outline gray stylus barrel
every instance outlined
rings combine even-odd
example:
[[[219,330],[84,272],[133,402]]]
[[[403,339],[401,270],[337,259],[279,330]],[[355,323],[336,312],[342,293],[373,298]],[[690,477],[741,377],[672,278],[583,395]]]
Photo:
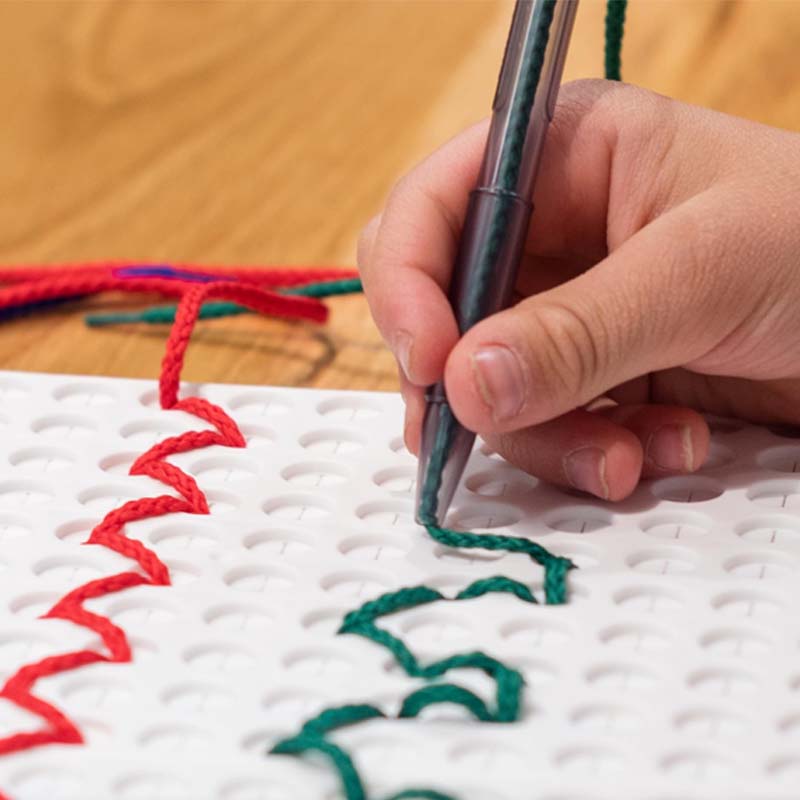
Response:
[[[531,198],[548,125],[553,113],[578,0],[517,0],[492,109],[493,114],[476,189],[471,193],[452,276],[449,296],[461,335],[476,323],[510,305],[518,269],[524,251],[531,214]],[[433,517],[441,525],[470,454],[476,436],[456,421],[441,383],[427,389],[417,481],[417,521],[427,525]]]
[[[558,0],[555,5],[551,27],[551,35],[545,52],[538,83],[529,116],[520,119],[515,113],[526,92],[525,42],[531,38],[532,31],[540,24],[540,17],[544,12],[542,0],[517,0],[492,108],[492,117],[477,186],[503,189],[526,199],[531,196],[546,131],[553,114],[578,4],[577,0]]]

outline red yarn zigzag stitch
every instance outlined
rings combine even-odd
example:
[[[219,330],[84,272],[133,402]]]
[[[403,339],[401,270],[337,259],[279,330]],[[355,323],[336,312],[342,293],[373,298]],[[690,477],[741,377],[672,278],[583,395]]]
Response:
[[[108,653],[86,649],[48,657],[22,667],[8,679],[0,692],[0,696],[40,717],[46,724],[39,730],[14,734],[0,738],[0,755],[52,743],[83,743],[80,729],[62,711],[32,693],[38,679],[97,662],[127,662],[131,660],[131,649],[124,631],[109,619],[84,609],[83,602],[139,585],[165,586],[170,584],[169,570],[155,553],[138,541],[126,538],[124,525],[141,519],[175,513],[208,514],[209,508],[205,497],[193,478],[165,460],[167,456],[213,445],[245,448],[245,441],[236,423],[219,407],[202,398],[194,397],[178,399],[179,379],[185,353],[201,304],[210,297],[224,297],[255,305],[272,305],[271,298],[255,297],[256,292],[231,283],[182,284],[183,294],[168,341],[159,383],[161,408],[185,411],[212,425],[214,429],[188,432],[159,442],[138,458],[130,469],[130,475],[147,475],[174,489],[179,496],[165,495],[126,502],[110,512],[92,531],[86,543],[104,546],[136,562],[142,571],[128,571],[89,582],[73,590],[57,602],[43,617],[70,621],[98,633]]]

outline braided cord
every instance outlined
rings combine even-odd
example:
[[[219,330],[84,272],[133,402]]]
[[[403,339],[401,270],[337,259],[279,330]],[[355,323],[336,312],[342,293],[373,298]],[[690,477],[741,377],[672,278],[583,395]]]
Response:
[[[627,5],[627,0],[608,0],[605,21],[605,77],[609,80],[621,81],[621,54]]]
[[[450,704],[464,708],[473,718],[482,722],[507,723],[519,720],[524,679],[519,671],[480,651],[458,654],[424,665],[402,640],[377,624],[382,617],[434,602],[462,602],[493,593],[506,593],[532,605],[538,602],[528,586],[503,575],[476,580],[450,600],[428,586],[406,587],[383,595],[346,614],[338,633],[359,635],[388,650],[409,677],[431,681],[457,669],[479,670],[492,679],[495,687],[494,704],[490,704],[469,689],[451,682],[428,683],[405,696],[397,717],[414,718],[431,705]],[[437,525],[438,492],[441,486],[443,468],[458,424],[447,403],[439,407],[439,423],[420,500],[419,517],[431,538],[446,547],[500,551],[525,555],[544,569],[544,601],[552,605],[568,602],[567,573],[576,566],[568,559],[553,554],[537,543],[522,537],[454,531]],[[502,191],[512,192],[518,176],[525,135],[540,76],[556,0],[545,0],[540,20],[524,55],[525,89],[512,113],[511,133],[506,142],[507,156],[501,179],[501,199],[491,223],[492,231],[481,257],[480,279],[469,298],[464,331],[480,318],[480,304],[506,232],[513,196],[504,197]],[[271,752],[295,754],[312,750],[327,756],[338,773],[346,800],[367,800],[363,783],[349,755],[324,737],[343,725],[385,717],[379,709],[369,705],[355,705],[326,710],[305,724],[298,735],[280,741]],[[608,0],[606,23],[606,77],[620,80],[620,56],[627,0]],[[412,789],[393,794],[385,800],[457,800],[453,796],[434,789]]]
[[[522,163],[522,157],[531,114],[539,83],[555,7],[555,0],[543,0],[541,13],[534,30],[530,32],[526,43],[521,70],[523,77],[520,91],[516,94],[509,119],[508,131],[501,151],[498,181],[498,200],[488,224],[489,230],[485,246],[479,256],[475,279],[472,283],[466,299],[461,333],[463,333],[479,321],[482,316],[482,307],[498,256],[507,236],[507,230],[511,218],[510,211],[518,199],[515,192]]]

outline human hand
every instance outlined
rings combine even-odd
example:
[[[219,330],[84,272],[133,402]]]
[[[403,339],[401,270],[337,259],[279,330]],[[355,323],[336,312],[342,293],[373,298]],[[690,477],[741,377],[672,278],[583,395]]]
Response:
[[[405,439],[410,450],[418,452],[425,386],[443,380],[455,416],[512,463],[541,478],[613,500],[628,496],[641,477],[691,472],[703,465],[710,435],[701,411],[765,422],[800,423],[800,136],[680,103],[631,86],[596,80],[564,85],[548,135],[534,198],[534,211],[513,307],[477,324],[460,339],[446,293],[468,197],[477,179],[488,123],[477,124],[441,148],[396,185],[384,209],[362,232],[358,258],[367,298],[377,326],[398,360],[406,414]]]

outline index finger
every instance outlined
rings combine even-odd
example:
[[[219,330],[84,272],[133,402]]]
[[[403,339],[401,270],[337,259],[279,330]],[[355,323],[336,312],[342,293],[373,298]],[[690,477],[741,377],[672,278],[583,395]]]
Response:
[[[367,299],[374,319],[384,339],[393,351],[409,380],[416,385],[432,384],[441,378],[447,356],[459,338],[456,322],[445,292],[450,276],[469,195],[476,182],[488,128],[487,120],[467,130],[435,152],[398,183],[390,195],[372,240],[360,247],[363,261],[359,263]]]
[[[366,294],[376,324],[412,384],[429,385],[441,379],[447,357],[458,340],[458,330],[446,293],[470,194],[476,184],[488,130],[487,120],[460,134],[429,157],[397,184],[390,196],[372,242],[364,242],[362,270]],[[611,163],[619,114],[615,97],[623,89],[604,81],[583,81],[563,86],[545,144],[534,196],[535,209],[525,255],[532,259],[578,256],[593,263],[605,256]]]

